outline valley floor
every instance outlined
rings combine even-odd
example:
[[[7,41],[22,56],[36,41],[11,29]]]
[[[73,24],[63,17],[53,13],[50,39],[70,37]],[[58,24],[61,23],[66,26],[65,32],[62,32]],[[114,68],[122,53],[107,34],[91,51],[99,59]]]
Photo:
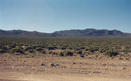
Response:
[[[124,60],[107,58],[97,58],[99,59],[90,58],[70,57],[34,57],[30,58],[24,57],[10,57],[0,56],[0,81],[130,81],[131,79],[131,60]]]

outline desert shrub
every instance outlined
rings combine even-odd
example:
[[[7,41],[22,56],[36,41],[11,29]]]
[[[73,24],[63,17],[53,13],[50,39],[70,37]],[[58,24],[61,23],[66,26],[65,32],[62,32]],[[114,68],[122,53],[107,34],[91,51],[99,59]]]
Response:
[[[41,48],[37,48],[35,49],[40,52],[44,49]]]
[[[112,57],[112,56],[116,56],[121,52],[127,53],[127,54],[131,53],[131,40],[130,38],[126,39],[128,38],[56,38],[25,38],[9,37],[0,37],[0,53],[11,53],[11,50],[13,53],[19,51],[17,52],[22,53],[22,50],[25,53],[32,53],[39,52],[43,54],[49,53],[54,54],[49,51],[52,51],[58,49],[59,49],[65,52],[57,54],[63,56],[72,56],[75,54],[73,53],[82,54],[82,50],[85,55],[85,52],[89,53],[94,54],[94,52],[100,51],[99,52]],[[113,49],[118,51],[110,51],[110,49]],[[44,51],[43,48],[47,49],[49,50]],[[67,49],[70,50],[70,52],[67,52]],[[19,48],[17,49],[14,48]],[[20,49],[21,50],[17,50],[19,49]],[[120,48],[121,46],[121,50]]]
[[[80,54],[80,57],[84,58],[84,54]]]
[[[69,47],[70,50],[74,49],[70,47]]]
[[[24,54],[24,51],[20,49],[16,49],[15,53],[16,52],[19,53]]]
[[[14,48],[10,50],[10,53],[15,53],[26,54],[23,52],[25,51],[19,48]]]
[[[60,48],[63,50],[64,50],[67,48],[65,47]]]
[[[85,49],[85,47],[81,47],[80,49]]]
[[[80,48],[76,48],[76,51],[82,50]]]
[[[123,50],[123,52],[127,53],[131,52],[131,49],[127,49]]]
[[[59,56],[64,56],[64,54],[65,53],[61,52],[60,51]]]
[[[34,49],[28,49],[29,54],[30,53],[34,53],[35,52]]]
[[[105,53],[107,49],[108,48],[99,48],[99,52],[101,53]]]
[[[57,47],[48,47],[49,50],[53,50],[57,49]]]
[[[14,44],[12,44],[8,46],[10,46],[10,48],[14,48],[18,45]]]
[[[9,50],[9,48],[3,46],[0,50],[0,53],[7,53]]]
[[[6,47],[2,47],[3,50],[8,50],[8,48]]]
[[[49,54],[53,54],[53,52],[51,51],[49,51]]]
[[[0,45],[0,49],[4,46]]]
[[[3,49],[0,49],[0,53],[6,53],[7,51]]]
[[[53,55],[57,55],[57,52],[52,52]]]
[[[111,57],[116,56],[120,53],[116,51],[108,51],[104,54]]]
[[[89,51],[90,52],[95,52],[96,50],[94,48],[90,48]]]
[[[92,46],[88,48],[88,51],[91,52],[99,51],[99,48],[94,46]]]
[[[11,50],[10,48],[10,53],[15,53],[17,49],[16,48],[12,48]]]
[[[28,51],[32,50],[32,48],[31,47],[27,47],[23,50]]]
[[[44,50],[41,51],[42,54],[46,54],[46,51]]]
[[[82,54],[82,51],[81,50],[77,52],[78,54]]]
[[[73,52],[69,51],[67,53],[66,51],[66,56],[73,56]]]

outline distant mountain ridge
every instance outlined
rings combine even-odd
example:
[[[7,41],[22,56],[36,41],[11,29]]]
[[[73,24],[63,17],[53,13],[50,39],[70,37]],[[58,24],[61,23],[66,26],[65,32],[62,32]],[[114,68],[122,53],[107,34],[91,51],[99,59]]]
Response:
[[[7,30],[9,31],[4,30],[0,30],[0,36],[6,36],[13,37],[11,36],[16,37],[131,37],[131,33],[125,33],[121,31],[117,30],[106,30],[102,29],[104,30],[90,29],[86,29],[82,30],[69,30],[57,31],[53,33],[43,33],[35,31],[31,31],[17,30]]]
[[[124,33],[120,31],[116,30],[102,30],[90,29],[86,29],[84,30],[68,30],[55,32],[54,34],[56,34],[56,36],[120,36],[124,35]]]
[[[35,31],[31,31],[19,30],[10,30],[8,31],[4,30],[0,30],[0,36],[7,36],[20,37],[47,37],[51,35],[47,33],[43,33]]]

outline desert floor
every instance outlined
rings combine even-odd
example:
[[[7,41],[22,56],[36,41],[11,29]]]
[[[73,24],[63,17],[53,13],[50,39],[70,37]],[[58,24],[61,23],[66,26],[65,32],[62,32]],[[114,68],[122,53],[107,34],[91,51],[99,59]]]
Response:
[[[27,57],[16,57],[18,56],[12,57],[0,56],[0,81],[131,81],[131,60],[123,60],[116,58],[106,58],[108,57],[102,58],[89,58],[71,57],[31,57],[33,58]]]

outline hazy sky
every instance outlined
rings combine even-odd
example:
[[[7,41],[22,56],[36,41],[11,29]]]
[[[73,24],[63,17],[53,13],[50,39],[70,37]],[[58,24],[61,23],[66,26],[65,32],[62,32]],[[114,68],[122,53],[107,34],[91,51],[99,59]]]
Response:
[[[131,0],[0,0],[0,29],[7,29],[5,30],[16,29],[29,30],[33,31],[34,30],[44,32],[52,32],[58,30],[78,29],[92,28],[101,29],[116,29],[121,30],[125,32],[131,32]]]

